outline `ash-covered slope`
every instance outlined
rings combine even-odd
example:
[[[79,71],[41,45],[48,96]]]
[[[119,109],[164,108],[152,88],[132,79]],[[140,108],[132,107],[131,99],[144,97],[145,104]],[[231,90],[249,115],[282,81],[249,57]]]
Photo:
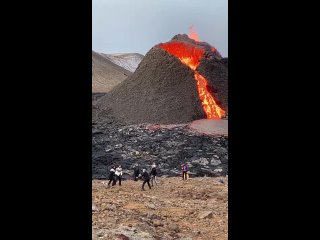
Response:
[[[104,110],[111,111],[113,116],[119,121],[129,124],[150,123],[182,123],[189,122],[196,119],[205,117],[196,88],[196,83],[193,76],[193,72],[186,66],[185,66],[176,58],[160,48],[153,47],[146,55],[133,75],[129,77],[117,86],[105,96],[100,99],[98,106],[100,113]]]
[[[111,113],[116,120],[127,124],[154,123],[168,124],[175,123],[184,123],[192,121],[196,119],[202,119],[206,117],[199,95],[195,78],[195,71],[182,62],[179,58],[168,52],[163,46],[167,43],[157,45],[150,50],[143,59],[134,73],[124,81],[118,85],[98,101],[95,118],[100,118],[103,122],[103,116]],[[177,43],[183,43],[192,49],[197,48],[201,54],[204,52],[203,57],[196,70],[207,78],[209,86],[207,86],[208,90],[214,94],[217,93],[215,97],[216,102],[222,106],[227,106],[227,88],[224,87],[227,82],[227,69],[220,54],[208,44],[203,42],[199,42],[189,39],[187,35],[177,35],[169,42],[173,47]],[[221,99],[217,96],[224,96]],[[220,83],[216,85],[216,81]]]
[[[125,79],[130,75],[132,74],[131,72],[119,66],[103,56],[96,52],[92,51],[92,92],[95,93],[102,93],[109,92],[113,87],[117,85]]]

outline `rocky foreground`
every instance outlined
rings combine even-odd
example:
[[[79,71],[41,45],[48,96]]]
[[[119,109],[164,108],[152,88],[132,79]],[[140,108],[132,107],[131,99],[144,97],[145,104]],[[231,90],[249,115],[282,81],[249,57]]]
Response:
[[[136,182],[131,180],[123,181],[122,186],[116,186],[108,188],[104,185],[102,180],[93,180],[92,183],[92,226],[93,230],[92,239],[95,240],[167,240],[173,239],[196,240],[217,240],[228,239],[228,214],[228,177],[204,177],[190,178],[186,181],[182,181],[179,177],[159,177],[159,184],[154,186],[151,190],[146,186],[146,191],[141,191],[141,181]]]

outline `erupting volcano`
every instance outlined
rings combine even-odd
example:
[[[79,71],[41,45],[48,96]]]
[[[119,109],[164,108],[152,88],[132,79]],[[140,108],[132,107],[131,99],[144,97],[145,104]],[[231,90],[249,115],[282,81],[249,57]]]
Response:
[[[227,59],[223,58],[216,49],[207,43],[200,41],[198,36],[194,30],[189,35],[179,34],[173,37],[171,41],[154,46],[145,56],[134,73],[120,84],[104,97],[99,102],[100,113],[106,112],[110,112],[120,121],[131,124],[148,123],[160,123],[164,124],[179,123],[184,123],[203,118],[212,119],[218,119],[222,118],[226,115],[227,107],[227,67]]]
[[[225,115],[225,111],[220,108],[215,101],[212,95],[208,90],[208,84],[206,78],[204,77],[198,72],[196,70],[200,63],[201,58],[203,58],[204,50],[190,44],[182,42],[168,42],[170,43],[160,44],[158,46],[178,58],[182,63],[186,65],[194,71],[194,77],[197,82],[197,88],[200,99],[204,110],[208,119],[220,118]]]

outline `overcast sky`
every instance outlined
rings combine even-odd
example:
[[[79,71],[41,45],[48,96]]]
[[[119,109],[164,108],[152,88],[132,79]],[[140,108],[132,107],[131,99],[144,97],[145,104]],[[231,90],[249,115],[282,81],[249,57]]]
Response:
[[[188,34],[190,25],[194,25],[194,29],[198,32],[201,41],[207,42],[216,48],[224,57],[228,57],[228,0],[196,0],[192,1],[188,0],[93,0],[93,28],[92,38],[94,51],[105,53],[132,53],[137,52],[145,55],[150,48],[159,43],[169,41],[175,34],[184,33]]]

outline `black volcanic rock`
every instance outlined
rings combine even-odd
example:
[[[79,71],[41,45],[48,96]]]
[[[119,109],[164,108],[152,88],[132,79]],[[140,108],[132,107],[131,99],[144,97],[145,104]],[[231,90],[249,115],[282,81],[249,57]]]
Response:
[[[151,166],[154,162],[158,167],[158,176],[178,176],[181,172],[181,163],[188,163],[191,176],[224,176],[228,174],[228,136],[208,136],[194,132],[191,132],[187,125],[183,124],[170,128],[162,128],[157,125],[148,126],[144,125],[116,126],[112,124],[107,124],[104,129],[100,126],[93,126],[92,131],[92,179],[103,179],[108,177],[109,171],[112,165],[122,165],[124,173],[123,178],[128,179],[132,178],[133,174],[133,166],[138,163],[141,169],[145,168],[150,172]]]
[[[184,34],[178,34],[174,36],[171,41],[174,41],[185,42],[192,45],[199,47],[205,50],[206,54],[212,55],[211,56],[215,59],[222,59],[222,57],[220,53],[217,50],[213,52],[214,51],[211,51],[212,46],[209,44],[205,42],[201,42],[201,41],[198,42],[194,40],[189,38],[188,35]]]

